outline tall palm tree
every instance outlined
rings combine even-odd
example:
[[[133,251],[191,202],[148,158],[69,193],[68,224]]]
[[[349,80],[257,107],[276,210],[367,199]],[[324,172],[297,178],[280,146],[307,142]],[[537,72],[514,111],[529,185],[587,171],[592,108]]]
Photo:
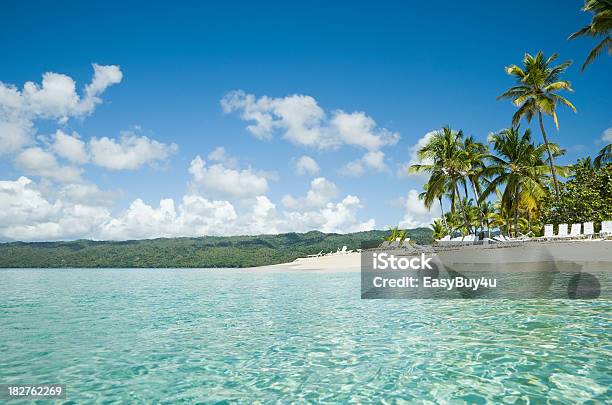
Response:
[[[462,212],[466,228],[470,228],[466,208],[463,204],[463,197],[460,191],[460,186],[465,186],[465,179],[464,174],[467,170],[468,165],[464,148],[462,131],[456,131],[447,126],[440,131],[436,131],[427,144],[417,152],[418,157],[424,164],[411,165],[409,170],[413,173],[426,172],[431,173],[427,185],[425,197],[429,203],[433,198],[439,198],[446,192],[451,192],[451,213],[455,212],[458,203]]]
[[[498,97],[498,99],[511,99],[515,105],[519,108],[514,115],[512,121],[513,126],[517,126],[523,116],[529,122],[537,114],[540,128],[548,156],[556,198],[559,199],[559,191],[558,182],[554,159],[544,127],[542,113],[552,116],[558,131],[559,127],[556,111],[559,102],[571,108],[575,113],[576,109],[572,103],[564,97],[556,93],[561,90],[573,91],[570,82],[559,78],[573,62],[567,61],[553,67],[549,66],[558,57],[556,53],[546,58],[540,50],[534,57],[527,52],[523,60],[524,68],[514,65],[506,67],[506,72],[516,78],[517,84]]]
[[[600,151],[594,161],[594,165],[596,168],[600,168],[608,164],[612,163],[612,144],[608,144],[603,148]]]
[[[590,23],[578,31],[570,35],[569,39],[572,40],[581,36],[600,37],[602,38],[601,42],[592,49],[586,59],[581,68],[582,71],[600,55],[605,49],[612,56],[612,0],[586,0],[582,10],[586,12],[591,12],[594,14]]]
[[[490,239],[491,235],[491,220],[494,213],[494,207],[492,202],[488,201],[482,201],[479,205],[481,212],[483,215],[487,231],[487,235]]]
[[[444,193],[449,190],[449,185],[446,177],[439,171],[433,171],[428,181],[424,186],[424,191],[418,195],[427,209],[431,209],[433,202],[437,200],[439,204],[443,223],[448,227],[446,223],[444,207],[442,202]]]
[[[547,194],[547,180],[551,172],[544,157],[547,149],[557,156],[563,152],[554,144],[549,144],[548,148],[544,145],[534,145],[531,140],[531,133],[528,129],[521,135],[518,127],[511,127],[489,137],[497,156],[493,155],[489,156],[489,170],[494,176],[483,193],[484,198],[499,189],[501,185],[505,186],[501,199],[500,211],[513,215],[514,231],[518,233],[519,221],[519,208],[533,206]],[[565,174],[566,170],[562,167],[557,167],[558,170]],[[509,230],[509,224],[505,224]]]
[[[484,231],[484,215],[480,207],[480,202],[481,186],[480,181],[486,174],[486,169],[485,160],[489,153],[488,147],[482,143],[475,141],[473,137],[469,135],[464,142],[464,148],[467,164],[467,170],[465,174],[472,186],[472,190],[475,199],[481,231]]]

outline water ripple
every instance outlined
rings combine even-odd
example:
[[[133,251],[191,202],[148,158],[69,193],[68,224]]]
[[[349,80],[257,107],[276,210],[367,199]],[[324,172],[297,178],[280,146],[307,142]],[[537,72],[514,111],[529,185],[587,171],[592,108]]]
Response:
[[[54,382],[67,384],[68,403],[110,403],[279,402],[492,403],[590,402],[610,403],[612,380],[611,301],[524,300],[520,301],[360,300],[359,274],[257,273],[234,270],[0,270],[0,380],[4,383],[31,383]]]

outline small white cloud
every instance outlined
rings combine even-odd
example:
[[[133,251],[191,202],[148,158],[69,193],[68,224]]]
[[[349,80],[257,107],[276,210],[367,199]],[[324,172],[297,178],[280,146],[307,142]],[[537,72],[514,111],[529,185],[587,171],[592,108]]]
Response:
[[[24,173],[54,180],[61,182],[79,182],[81,172],[78,168],[60,165],[53,154],[45,151],[38,147],[32,147],[22,151],[16,158],[15,162],[18,168],[22,170]]]
[[[299,175],[304,175],[308,174],[310,175],[317,174],[320,170],[318,163],[312,158],[306,155],[302,155],[295,163],[296,171]]]
[[[306,210],[296,210],[296,209],[284,211],[282,224],[277,227],[286,232],[290,230],[293,231],[303,232],[314,229],[324,232],[337,233],[356,232],[374,229],[375,225],[374,219],[370,219],[362,223],[357,217],[357,212],[361,207],[360,200],[355,196],[347,195],[343,200],[337,203],[329,202],[323,208]]]
[[[609,129],[604,130],[601,136],[601,140],[604,142],[608,143],[612,143],[612,128],[607,128]]]
[[[311,146],[328,146],[321,129],[321,121],[325,118],[325,113],[318,105],[315,99],[309,96],[293,95],[282,98],[270,98],[266,96],[256,99],[254,95],[247,94],[242,91],[234,91],[227,94],[221,101],[222,109],[227,113],[239,110],[241,119],[252,122],[246,129],[259,139],[268,140],[272,138],[274,130],[283,130],[286,139],[298,145]]]
[[[342,201],[334,203],[333,199],[339,194],[336,185],[323,177],[319,177],[311,181],[310,188],[305,197],[294,197],[290,195],[286,195],[281,199],[285,210],[278,220],[275,227],[279,232],[318,230],[325,232],[335,232],[340,233],[374,229],[375,222],[372,218],[362,223],[357,217],[357,212],[361,207],[359,198],[348,194]]]
[[[158,164],[166,160],[178,150],[178,146],[173,143],[169,145],[163,143],[149,138],[145,136],[138,136],[133,133],[128,131],[123,133],[119,141],[112,138],[105,137],[99,138],[92,138],[89,142],[89,146],[93,163],[112,170],[131,170],[136,169],[146,164],[151,165]]]
[[[388,167],[385,162],[385,154],[381,151],[369,151],[362,158],[348,163],[339,170],[341,174],[349,176],[362,176],[369,168],[377,172],[383,172],[388,170]]]
[[[342,142],[346,144],[367,149],[371,151],[375,151],[386,145],[392,145],[397,143],[399,139],[399,134],[391,132],[383,128],[381,129],[377,128],[376,122],[370,117],[363,112],[359,112],[347,113],[341,110],[336,110],[334,113],[330,123],[335,130]]]
[[[439,217],[439,208],[434,206],[431,211],[425,207],[424,203],[419,197],[419,192],[415,189],[411,189],[405,198],[400,199],[404,209],[404,215],[398,226],[402,228],[408,228],[408,229],[420,227],[428,227],[432,222],[434,217]]]
[[[285,207],[289,209],[309,209],[325,207],[331,200],[337,196],[338,192],[337,186],[332,182],[323,177],[319,177],[312,180],[310,184],[310,188],[305,197],[300,198],[296,198],[290,195],[286,195],[282,198],[282,202]]]
[[[229,155],[226,151],[224,147],[218,147],[208,154],[208,158],[210,161],[222,163],[227,167],[234,168],[238,167],[238,159],[234,157]]]
[[[418,156],[418,151],[425,146],[426,146],[437,131],[434,130],[427,133],[417,141],[414,145],[409,148],[409,152],[410,158],[408,162],[398,165],[397,172],[397,176],[400,178],[409,178],[409,177],[417,179],[421,181],[425,180],[429,176],[425,173],[409,173],[410,166],[417,164],[432,164],[428,161],[421,161]]]
[[[189,172],[193,177],[194,184],[201,187],[207,192],[213,195],[226,197],[245,198],[261,195],[266,193],[268,189],[268,181],[266,176],[255,172],[251,168],[243,169],[236,169],[227,167],[222,163],[217,163],[209,166],[198,154],[192,161],[190,165]]]
[[[85,143],[80,139],[79,135],[75,132],[71,135],[66,134],[61,130],[57,130],[54,136],[54,141],[52,147],[53,151],[58,155],[74,163],[81,164],[86,163],[89,159]]]
[[[3,121],[0,113],[0,155],[13,153],[18,151],[31,142],[32,138],[32,134],[34,131],[32,123],[26,120],[18,119],[10,121]]]
[[[95,105],[100,103],[101,101],[98,96],[104,92],[109,86],[120,83],[122,81],[123,75],[119,67],[115,65],[103,65],[93,64],[94,72],[94,76],[90,84],[85,87],[85,95],[83,103],[83,107],[85,111],[89,112],[93,109]]]

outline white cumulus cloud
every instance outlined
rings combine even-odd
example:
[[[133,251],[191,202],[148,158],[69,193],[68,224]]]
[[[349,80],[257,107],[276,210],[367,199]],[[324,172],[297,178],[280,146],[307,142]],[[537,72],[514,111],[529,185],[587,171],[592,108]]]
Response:
[[[133,202],[128,209],[115,218],[101,225],[97,233],[98,237],[102,239],[124,240],[129,239],[138,239],[158,237],[195,236],[220,234],[227,231],[227,226],[237,218],[233,205],[226,201],[212,201],[199,196],[191,195],[185,195],[177,210],[173,199],[162,199],[158,207],[153,207],[138,199]]]
[[[419,159],[418,155],[418,151],[426,145],[428,144],[431,139],[437,131],[434,130],[427,133],[420,138],[419,138],[417,142],[409,148],[409,160],[402,164],[398,165],[397,172],[397,176],[400,178],[408,178],[410,177],[422,181],[426,179],[428,175],[425,173],[410,173],[409,169],[411,165],[420,164],[431,164],[431,161],[423,161]]]
[[[275,98],[264,96],[259,98],[239,90],[228,93],[220,102],[225,113],[238,112],[241,118],[250,123],[246,129],[259,139],[271,139],[276,131],[281,133],[283,138],[297,145],[325,149],[336,148],[346,144],[374,151],[386,145],[396,144],[399,139],[399,134],[378,127],[375,121],[363,112],[348,113],[341,110],[334,110],[329,115],[321,108],[313,97],[304,95],[291,95],[280,98]]]
[[[339,202],[333,202],[339,192],[337,186],[332,182],[322,177],[311,180],[310,188],[304,197],[294,197],[286,194],[281,200],[285,209],[275,228],[283,231],[305,231],[316,229],[325,232],[353,232],[373,229],[376,222],[372,219],[363,222],[358,219],[357,213],[361,207],[359,197],[348,195]]]
[[[312,158],[306,155],[302,155],[295,163],[296,172],[300,175],[304,175],[308,174],[310,175],[317,174],[320,170],[318,163]]]
[[[77,164],[83,164],[89,161],[89,157],[85,142],[80,139],[79,135],[75,132],[71,135],[67,134],[61,130],[57,130],[54,136],[54,141],[51,149],[58,155],[68,160]]]
[[[399,225],[402,228],[407,228],[428,227],[432,222],[434,218],[440,216],[439,208],[435,206],[432,207],[431,211],[425,207],[424,203],[419,197],[419,192],[415,189],[410,189],[406,197],[399,198],[404,210],[404,215]]]
[[[27,241],[69,239],[74,239],[84,237],[92,237],[92,230],[109,219],[111,215],[106,208],[87,204],[66,202],[60,199],[52,201],[46,198],[30,179],[21,176],[17,181],[0,181],[0,239],[7,240],[23,240]]]
[[[607,128],[609,129],[604,130],[601,136],[601,140],[604,142],[608,143],[612,143],[612,128]]]
[[[223,153],[224,158],[219,162],[210,165],[198,155],[192,161],[189,168],[189,173],[192,175],[194,184],[200,187],[210,194],[224,197],[245,198],[252,197],[264,194],[268,191],[268,180],[265,174],[257,173],[250,168],[242,169],[234,168],[235,161],[229,159],[232,163],[232,167],[228,167],[224,163],[229,158]],[[219,158],[219,151],[218,149],[213,152],[213,160]]]
[[[136,169],[146,164],[151,165],[159,164],[167,159],[178,150],[178,146],[173,143],[169,145],[149,138],[145,136],[139,136],[129,131],[122,133],[120,140],[106,137],[98,138],[92,138],[89,142],[89,146],[92,162],[100,166],[113,170],[131,170]]]
[[[374,229],[375,225],[374,219],[370,219],[366,221],[360,221],[357,216],[357,211],[362,207],[359,198],[348,194],[344,199],[336,203],[331,202],[326,204],[324,208],[307,210],[288,210],[283,213],[284,232],[289,230],[303,232],[314,229],[330,233],[340,233],[364,231]]]
[[[357,217],[361,206],[359,197],[348,195],[339,201],[333,201],[338,189],[325,179],[314,181],[305,197],[294,198],[300,203],[279,211],[276,206],[266,195],[259,195],[252,198],[246,210],[238,211],[230,201],[210,199],[193,193],[186,194],[177,202],[170,198],[161,199],[158,206],[151,205],[139,198],[134,200],[128,208],[113,216],[110,211],[113,200],[112,194],[98,189],[96,185],[83,183],[66,184],[56,191],[35,183],[27,177],[21,177],[15,181],[0,181],[0,240],[6,241],[19,240],[66,240],[82,238],[110,240],[120,240],[165,237],[216,235],[237,235],[288,232],[302,232],[313,230],[342,233],[373,229],[375,223],[373,219],[362,221]]]
[[[32,147],[26,149],[19,153],[15,159],[16,166],[25,173],[30,175],[34,175],[62,182],[80,182],[81,169],[73,167],[60,165],[53,154],[38,147]]]
[[[385,162],[385,154],[381,151],[369,151],[361,159],[355,160],[348,163],[340,169],[340,173],[349,176],[361,176],[369,169],[379,172],[383,172],[388,170],[388,166]]]
[[[122,74],[119,67],[113,65],[105,66],[93,64],[94,74],[90,83],[86,85],[82,97],[78,94],[75,81],[67,75],[51,72],[44,73],[40,84],[29,81],[24,84],[20,91],[15,85],[0,82],[0,153],[14,153],[31,142],[34,131],[34,121],[38,119],[45,119],[54,120],[62,124],[72,117],[80,117],[90,114],[101,101],[100,95],[111,85],[118,83],[122,80]]]
[[[326,206],[331,200],[337,196],[338,192],[337,186],[332,182],[323,177],[319,177],[312,180],[310,184],[310,188],[305,197],[301,197],[297,198],[290,195],[285,195],[282,199],[283,205],[288,209],[305,209],[320,208]]]

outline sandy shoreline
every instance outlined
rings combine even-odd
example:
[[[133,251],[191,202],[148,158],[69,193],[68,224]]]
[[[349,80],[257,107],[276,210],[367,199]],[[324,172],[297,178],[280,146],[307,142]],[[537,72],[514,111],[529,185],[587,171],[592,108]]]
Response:
[[[361,254],[353,251],[352,253],[315,257],[299,258],[292,262],[266,266],[248,268],[249,271],[267,272],[282,271],[301,271],[329,273],[344,272],[359,272],[361,264],[360,260]]]
[[[458,271],[473,271],[477,270],[506,272],[525,271],[541,271],[541,265],[545,264],[548,269],[551,265],[557,270],[575,270],[579,268],[583,271],[609,272],[612,261],[612,241],[598,240],[568,241],[540,242],[523,242],[488,245],[445,246],[431,250],[427,254],[434,254],[440,262]],[[249,271],[265,272],[284,271],[302,271],[328,273],[347,272],[361,272],[361,254],[356,252],[343,254],[335,254],[324,256],[299,258],[292,262],[266,266],[249,268]],[[392,253],[399,256],[408,255],[416,252],[400,251]]]

